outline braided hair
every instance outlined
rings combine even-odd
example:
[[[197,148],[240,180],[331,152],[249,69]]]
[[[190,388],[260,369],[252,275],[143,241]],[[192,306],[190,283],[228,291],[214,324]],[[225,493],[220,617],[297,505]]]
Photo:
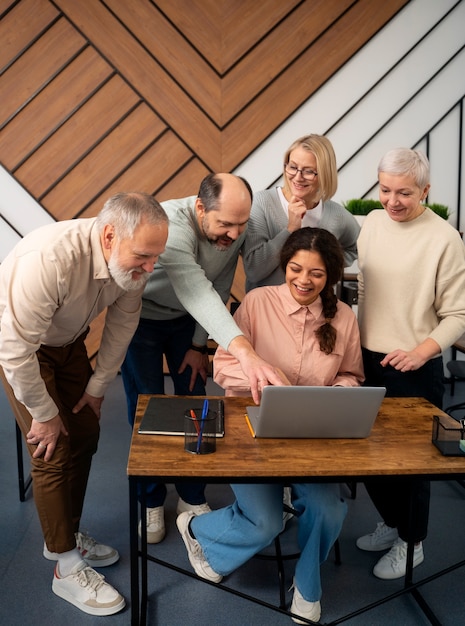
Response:
[[[298,251],[303,250],[317,252],[321,257],[326,269],[327,279],[325,286],[320,294],[323,306],[324,322],[315,332],[319,341],[320,349],[326,354],[331,354],[335,346],[337,331],[331,324],[336,313],[338,300],[334,288],[343,275],[344,263],[343,251],[339,242],[335,236],[327,230],[318,228],[304,227],[292,233],[288,238],[282,248],[280,256],[280,266],[285,274],[288,264]]]

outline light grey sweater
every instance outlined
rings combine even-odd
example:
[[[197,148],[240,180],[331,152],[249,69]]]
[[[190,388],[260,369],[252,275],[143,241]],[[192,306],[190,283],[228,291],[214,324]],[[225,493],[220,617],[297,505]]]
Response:
[[[228,300],[240,250],[245,237],[245,232],[234,242],[228,250],[217,250],[206,238],[199,227],[195,210],[195,196],[160,203],[169,217],[169,233],[166,248],[156,265],[143,293],[141,317],[156,320],[166,320],[178,318],[187,314],[191,315],[197,322],[193,342],[199,345],[205,345],[209,335],[225,349],[235,337],[243,334],[232,318],[225,305]]]
[[[246,285],[246,292],[258,286],[282,284],[285,276],[279,266],[279,258],[281,249],[290,234],[286,227],[288,221],[279,197],[277,188],[255,192],[245,243],[242,252],[247,280]],[[345,266],[350,266],[357,257],[357,250],[356,243],[360,228],[354,217],[344,207],[330,200],[323,203],[323,209],[319,227],[328,230],[337,237],[344,251]]]

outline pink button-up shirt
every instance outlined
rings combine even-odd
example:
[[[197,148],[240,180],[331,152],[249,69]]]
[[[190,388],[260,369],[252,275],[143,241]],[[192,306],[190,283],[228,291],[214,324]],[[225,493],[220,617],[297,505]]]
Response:
[[[336,345],[332,353],[328,355],[321,351],[315,332],[324,322],[322,303],[320,298],[308,306],[302,306],[294,300],[286,283],[278,286],[270,286],[254,289],[248,293],[234,316],[235,320],[260,357],[271,364],[281,369],[293,385],[322,386],[359,386],[364,379],[358,324],[354,313],[349,306],[339,301],[332,325],[337,331]],[[219,346],[214,357],[214,380],[227,391],[227,395],[250,395],[250,385],[237,360]]]

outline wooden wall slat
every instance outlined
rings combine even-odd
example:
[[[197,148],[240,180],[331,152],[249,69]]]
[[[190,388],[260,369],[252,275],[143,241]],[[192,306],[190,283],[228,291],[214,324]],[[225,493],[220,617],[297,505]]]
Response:
[[[103,331],[106,315],[106,309],[101,314],[91,322],[90,327],[90,331],[85,340],[85,344],[87,349],[87,353],[90,359],[94,359],[98,351],[100,344],[101,336]]]
[[[45,0],[25,0],[14,7],[9,12],[0,22],[0,71],[30,44],[33,39],[57,17],[58,13],[56,9],[50,3]],[[0,14],[2,13],[2,9],[0,5]]]
[[[145,99],[172,128],[183,128],[183,137],[193,151],[208,164],[214,168],[219,161],[220,145],[220,131],[203,113],[178,85],[168,75],[159,64],[146,54],[141,47],[100,3],[77,3],[72,0],[56,0],[56,2],[71,20],[75,20],[88,38],[99,43],[99,49],[138,90]]]
[[[0,0],[0,16],[1,16],[14,4],[15,0]]]
[[[62,19],[57,22],[24,54],[0,77],[0,102],[2,103],[0,115],[0,125],[4,123],[7,118],[13,114],[38,90],[46,83],[48,79],[66,64],[73,55],[86,43],[76,30],[66,21]]]
[[[174,169],[181,167],[192,158],[192,154],[186,147],[171,131],[167,131],[126,171],[100,196],[80,216],[87,217],[94,216],[100,210],[107,198],[120,191],[142,191],[153,195],[156,189],[157,181],[169,179]]]
[[[231,290],[231,294],[235,300],[240,301],[244,298],[245,294],[245,272],[242,257],[239,257],[236,271]]]
[[[7,168],[13,169],[74,110],[100,84],[111,74],[112,69],[93,48],[88,47],[69,65],[35,98],[8,123],[0,132],[0,159]]]
[[[136,3],[123,3],[119,0],[107,0],[108,5],[134,34],[138,37],[167,72],[177,79],[190,96],[205,113],[211,117],[219,124],[221,120],[221,81],[215,72],[184,37],[173,27],[159,10],[148,0],[140,0]],[[195,65],[195,72],[190,71]]]
[[[210,172],[198,159],[194,158],[187,165],[183,167],[182,171],[176,174],[169,182],[165,184],[156,191],[155,196],[160,202],[166,200],[181,198],[197,194],[198,192],[201,180]]]
[[[283,75],[262,93],[238,116],[225,129],[222,134],[222,169],[225,171],[233,169],[283,121],[283,110],[290,116],[308,97],[308,93],[313,93],[320,87],[336,68],[341,66],[345,59],[350,58],[371,35],[375,33],[381,22],[389,19],[396,11],[406,4],[406,0],[392,0],[388,3],[377,4],[375,0],[359,0],[350,11],[295,61]],[[312,132],[312,127],[302,128],[302,134]],[[376,18],[372,10],[374,1],[377,7]],[[269,102],[280,104],[270,108]],[[311,66],[312,72],[307,71]]]
[[[278,3],[274,0],[261,0],[257,2],[238,0],[213,1],[197,0],[157,0],[157,4],[196,48],[213,66],[220,75],[224,74],[245,54],[300,2],[298,0],[288,0]]]
[[[52,184],[59,178],[94,145],[99,136],[103,136],[133,108],[139,100],[137,95],[120,77],[115,75],[44,144],[17,170],[16,176],[28,189],[34,196],[41,197]]]
[[[210,171],[232,170],[396,13],[409,0],[352,0],[353,5],[336,25],[332,23],[348,6],[351,0],[247,0],[138,0],[137,4],[121,0],[82,2],[71,0],[0,0],[0,14],[5,13],[0,25],[0,67],[27,49],[0,77],[1,125],[10,120],[0,132],[0,161],[38,195],[52,183],[57,183],[43,199],[43,206],[57,219],[95,215],[109,196],[120,190],[140,189],[154,194],[160,201],[197,194],[201,179]],[[244,294],[244,269],[240,260],[231,293],[240,301]],[[105,130],[140,97],[146,100],[105,137]],[[88,342],[91,355],[97,351],[103,320],[95,321]],[[91,95],[116,72],[130,87],[111,91],[121,78],[115,78],[97,94]],[[65,14],[34,43],[34,39],[57,17],[57,7]],[[76,160],[76,165],[68,172],[66,168]],[[108,117],[101,113],[109,106]]]
[[[221,55],[221,38],[222,14],[223,6],[221,1],[215,0],[192,0],[188,9],[186,5],[186,0],[156,0],[156,4],[169,18],[203,56],[211,61],[215,69],[219,71],[213,60],[219,59]]]
[[[73,216],[95,197],[120,173],[126,168],[128,163],[144,150],[165,128],[163,124],[146,105],[142,104],[127,118],[60,182],[44,197],[42,202],[46,209],[58,219],[65,219]]]
[[[269,35],[269,32],[299,4],[299,0],[289,0],[279,3],[274,0],[262,0],[258,2],[241,2],[241,0],[236,0],[232,2],[223,1],[223,8],[224,19],[222,25],[222,39],[221,56],[223,72],[228,69],[255,46],[257,41]]]
[[[354,0],[313,0],[310,10],[308,4],[303,4],[293,12],[270,34],[224,77],[222,84],[222,126],[226,125],[240,110],[249,105],[250,101],[263,89],[276,80],[277,76],[291,63],[301,55],[309,45],[317,39],[352,4]],[[319,59],[315,61],[305,67],[304,72],[307,77],[311,76]],[[254,81],[244,81],[244,76],[254,75]],[[307,93],[309,83],[305,81],[301,88]]]

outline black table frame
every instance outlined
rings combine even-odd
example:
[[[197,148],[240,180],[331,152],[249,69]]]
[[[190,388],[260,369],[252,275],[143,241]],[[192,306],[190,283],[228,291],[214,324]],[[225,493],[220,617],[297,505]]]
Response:
[[[141,489],[140,504],[138,495],[139,485],[144,486],[146,482],[155,480],[159,482],[170,483],[183,481],[192,483],[194,479],[177,476],[166,476],[146,477],[131,475],[129,480],[130,564],[131,586],[131,626],[146,626],[147,621],[148,587],[148,561],[155,563],[196,579],[205,584],[209,584],[247,600],[283,614],[292,615],[290,612],[252,596],[246,594],[220,583],[213,583],[201,578],[191,572],[148,554],[147,545],[146,525],[141,523],[141,544],[139,549],[138,520],[146,518],[145,490]],[[465,565],[465,559],[426,578],[413,583],[413,562],[414,542],[409,539],[407,554],[407,568],[402,589],[330,622],[319,622],[320,626],[335,626],[408,593],[415,599],[420,608],[433,626],[441,626],[441,622],[421,594],[420,587]],[[285,482],[345,482],[379,480],[383,478],[396,478],[404,482],[407,476],[399,475],[395,477],[383,475],[375,476],[346,475],[337,477],[309,476],[286,477]],[[224,475],[220,480],[207,476],[196,476],[195,482],[206,482],[220,484],[268,482],[280,482],[277,478],[254,476],[247,479]],[[464,473],[420,475],[409,475],[408,478],[430,480],[463,480]],[[416,512],[412,506],[410,510],[410,527],[413,528]],[[139,579],[139,559],[141,559],[141,573]],[[312,624],[311,620],[302,620]]]

